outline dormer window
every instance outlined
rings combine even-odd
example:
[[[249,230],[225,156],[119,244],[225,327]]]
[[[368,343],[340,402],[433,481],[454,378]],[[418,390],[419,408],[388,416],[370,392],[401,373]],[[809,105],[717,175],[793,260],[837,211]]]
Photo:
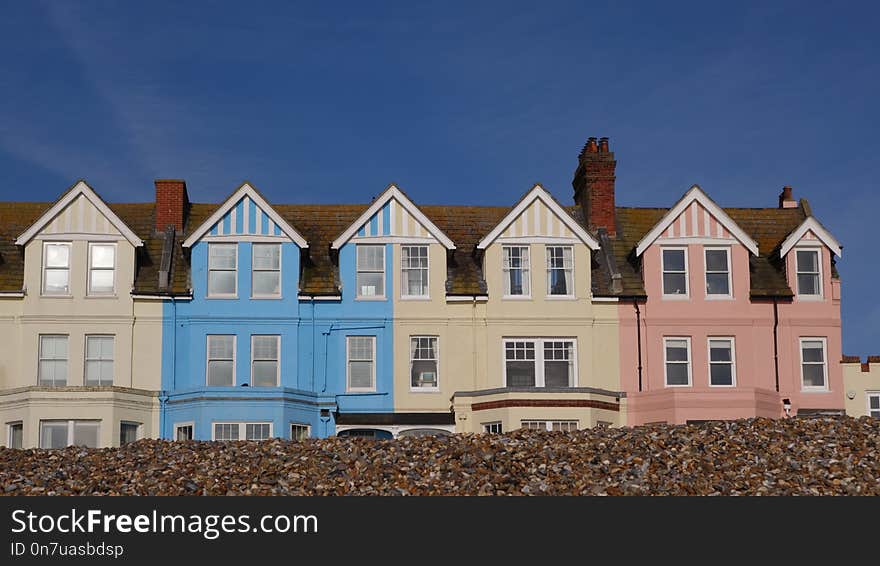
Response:
[[[383,299],[385,295],[384,285],[385,281],[385,245],[357,245],[356,249],[357,255],[357,272],[356,279],[357,299]]]
[[[116,248],[116,244],[103,244],[91,243],[89,246],[89,268],[88,291],[89,295],[106,295],[113,294],[115,290],[115,268]]]
[[[688,297],[688,292],[687,261],[686,248],[665,248],[661,250],[662,259],[663,296]]]
[[[819,250],[796,250],[796,259],[797,283],[798,295],[817,297],[821,296]]]
[[[727,248],[710,248],[705,250],[706,291],[706,295],[714,298],[721,297],[729,297],[731,293],[730,260],[730,250]]]
[[[504,246],[502,250],[503,260],[504,295],[508,297],[526,297],[530,296],[529,246]]]
[[[237,244],[209,244],[208,272],[208,297],[235,297],[237,293]]]
[[[571,246],[547,246],[546,250],[547,258],[548,282],[548,289],[547,294],[551,296],[574,296],[573,283],[573,250]]]
[[[69,242],[61,243],[53,243],[44,244],[43,273],[43,292],[47,295],[70,295],[70,257],[71,245]]]

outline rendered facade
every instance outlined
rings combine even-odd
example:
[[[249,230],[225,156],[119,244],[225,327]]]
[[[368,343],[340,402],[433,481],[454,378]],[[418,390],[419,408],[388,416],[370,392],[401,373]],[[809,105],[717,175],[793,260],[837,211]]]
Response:
[[[806,200],[795,201],[787,187],[773,208],[723,209],[696,185],[667,210],[615,206],[615,158],[605,139],[590,138],[579,157],[573,181],[574,203],[564,206],[537,184],[507,206],[420,205],[393,184],[365,205],[288,205],[272,203],[246,182],[221,203],[193,203],[183,180],[158,180],[152,204],[107,204],[83,181],[51,203],[5,203],[0,209],[0,330],[0,421],[6,426],[5,445],[18,447],[113,446],[142,437],[206,440],[325,437],[336,434],[380,438],[405,435],[508,431],[519,427],[564,431],[590,427],[751,417],[843,412],[845,384],[841,361],[839,243],[815,218]]]

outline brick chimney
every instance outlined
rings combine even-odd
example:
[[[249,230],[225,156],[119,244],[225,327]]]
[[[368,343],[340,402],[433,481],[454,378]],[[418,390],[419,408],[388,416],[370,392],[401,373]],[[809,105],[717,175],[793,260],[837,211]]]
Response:
[[[185,180],[161,179],[155,181],[156,194],[155,209],[155,231],[164,232],[169,225],[174,226],[175,231],[179,233],[183,231],[187,213],[189,208],[189,203]]]
[[[792,188],[789,186],[785,186],[779,196],[779,208],[797,208],[798,204],[796,200],[792,197]]]
[[[599,138],[590,137],[579,155],[579,164],[572,182],[575,203],[581,206],[590,230],[594,232],[600,228],[605,228],[611,238],[616,237],[615,200],[615,173],[616,163],[613,152],[609,151],[608,137]]]

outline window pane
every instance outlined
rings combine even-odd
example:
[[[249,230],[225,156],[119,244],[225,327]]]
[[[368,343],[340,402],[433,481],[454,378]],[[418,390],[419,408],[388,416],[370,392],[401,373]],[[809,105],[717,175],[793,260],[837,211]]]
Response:
[[[797,275],[798,287],[798,293],[804,295],[816,295],[820,294],[819,287],[819,277],[815,274],[806,274],[800,273]]]
[[[716,363],[710,365],[710,379],[712,385],[733,385],[732,365],[727,363]]]
[[[70,248],[68,245],[48,244],[46,247],[46,256],[45,267],[60,267],[65,268],[69,267],[69,256]]]
[[[880,409],[880,396],[871,396],[869,399],[871,409]]]
[[[569,289],[567,273],[564,269],[554,269],[550,271],[550,295],[569,295]]]
[[[822,364],[803,364],[804,387],[825,387],[824,365]]]
[[[306,425],[291,424],[291,439],[299,441],[307,439],[309,434],[308,426]]]
[[[667,385],[688,385],[688,364],[682,363],[667,363]]]
[[[254,351],[253,355],[254,359],[273,360],[278,360],[278,348],[279,338],[276,336],[253,336],[253,345]]]
[[[252,385],[260,387],[275,387],[277,384],[277,361],[254,361],[253,366]]]
[[[218,423],[214,425],[214,436],[215,440],[239,440],[239,425],[234,423]]]
[[[182,441],[193,440],[193,427],[189,425],[177,427],[176,436],[176,441]]]
[[[349,365],[350,369],[349,378],[350,376],[350,388],[372,388],[372,362],[366,361],[351,361]]]
[[[213,386],[233,386],[233,361],[208,361],[208,385]]]
[[[687,341],[683,340],[668,340],[666,343],[666,361],[688,361],[688,348]]]
[[[663,273],[663,293],[669,295],[682,295],[686,294],[686,275],[683,273]]]
[[[39,377],[40,385],[51,386],[65,386],[67,383],[67,362],[63,360],[42,360],[39,364]]]
[[[363,297],[378,296],[384,296],[384,287],[383,280],[384,278],[382,273],[357,273],[357,283],[358,295]]]
[[[234,355],[234,336],[228,335],[213,335],[208,337],[208,355],[209,359],[232,359]]]
[[[45,290],[49,293],[67,293],[69,289],[69,271],[65,269],[48,269],[45,274]]]
[[[73,445],[78,446],[84,446],[93,448],[98,446],[98,442],[99,422],[78,421],[74,421],[74,432]]]
[[[68,338],[65,336],[40,336],[41,346],[40,357],[46,359],[67,360],[67,352]]]
[[[357,270],[384,271],[384,246],[374,245],[359,245],[357,248]]]
[[[722,272],[728,272],[728,254],[726,250],[706,250],[706,267],[707,271]]]
[[[507,387],[531,387],[535,386],[535,361],[509,361],[506,363],[507,375]]]
[[[437,387],[437,362],[430,360],[417,360],[412,362],[411,377],[413,387]]]
[[[550,387],[569,387],[572,383],[572,373],[573,368],[571,362],[567,361],[545,361],[544,367],[545,369],[545,386]]]
[[[276,244],[253,244],[253,268],[256,270],[276,270],[280,269],[280,245]]]
[[[823,343],[819,341],[805,341],[802,343],[803,357],[803,362],[823,362],[824,358]]]
[[[270,436],[270,425],[267,423],[262,423],[250,424],[246,424],[246,440],[267,440]]]
[[[237,244],[209,244],[209,269],[235,269],[237,262]]]
[[[280,271],[255,271],[253,274],[253,295],[276,295],[280,294]]]
[[[91,267],[96,268],[107,268],[112,269],[115,264],[115,246],[111,245],[91,245]]]
[[[208,291],[209,295],[233,295],[236,291],[236,271],[211,271],[209,274],[209,287]]]
[[[63,448],[67,446],[68,432],[68,425],[67,421],[60,421],[54,422],[46,421],[42,423],[41,429],[40,448]]]
[[[818,272],[818,253],[815,251],[797,251],[797,271],[802,272]]]
[[[685,272],[685,250],[663,250],[663,271],[674,271]]]
[[[10,426],[10,430],[9,447],[15,449],[21,449],[23,446],[23,424],[15,424]]]
[[[113,361],[87,361],[85,368],[85,379],[86,385],[93,386],[109,386],[113,384]]]
[[[111,270],[92,270],[90,273],[90,292],[95,293],[111,293],[114,289],[114,272]]]
[[[137,440],[138,425],[133,423],[120,423],[120,444],[123,445]]]
[[[406,296],[427,296],[427,269],[407,269],[403,271],[403,288]]]
[[[707,287],[707,294],[730,295],[728,276],[728,273],[706,273]]]
[[[732,361],[731,346],[731,342],[724,340],[713,340],[709,342],[710,352],[710,361],[719,361],[728,362]]]
[[[373,360],[373,337],[348,337],[349,359],[354,360]]]

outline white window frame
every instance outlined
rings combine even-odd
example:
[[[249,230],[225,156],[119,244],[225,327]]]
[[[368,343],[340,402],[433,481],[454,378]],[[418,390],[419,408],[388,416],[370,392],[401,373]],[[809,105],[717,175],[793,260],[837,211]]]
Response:
[[[430,258],[431,254],[430,250],[431,246],[426,244],[402,244],[400,247],[400,257],[401,283],[400,298],[403,300],[430,300]],[[404,272],[409,271],[414,271],[421,270],[421,268],[404,267],[403,263],[404,259],[403,248],[424,248],[426,252],[425,256],[427,264],[425,271],[426,275],[425,286],[425,294],[417,295],[411,295],[407,294],[407,286],[405,282]]]
[[[97,438],[98,442],[96,447],[100,447],[101,443],[101,434],[102,420],[98,419],[53,419],[41,419],[39,422],[39,433],[37,445],[42,449],[42,431],[44,423],[50,422],[53,423],[59,423],[64,422],[67,426],[67,442],[65,447],[74,446],[74,435],[75,423],[79,422],[84,423],[97,423]]]
[[[876,398],[880,399],[880,391],[866,391],[866,415],[873,418],[880,418],[880,409],[872,409],[870,404],[871,398]],[[871,415],[872,411],[878,411],[878,415]]]
[[[311,438],[311,426],[307,424],[298,422],[290,422],[289,425],[290,440],[297,440],[294,434],[294,427],[301,427],[305,429],[305,439]]]
[[[143,423],[132,421],[124,420],[120,420],[119,425],[119,445],[122,446],[122,429],[123,425],[133,425],[136,427],[135,440],[132,442],[135,442],[143,438],[142,432],[143,430]]]
[[[411,335],[409,342],[409,377],[410,391],[416,393],[434,393],[439,392],[440,388],[440,340],[438,335]],[[414,361],[426,361],[424,360],[413,360],[412,341],[418,339],[432,339],[436,341],[436,345],[434,349],[436,365],[435,385],[431,387],[416,387],[412,385],[412,367]]]
[[[502,359],[502,368],[503,386],[508,388],[507,371],[506,344],[514,342],[533,342],[535,346],[535,388],[542,388],[546,387],[545,383],[544,352],[544,344],[547,342],[572,342],[573,369],[572,384],[567,387],[572,388],[578,387],[578,373],[579,369],[578,358],[578,346],[576,337],[507,337],[502,339],[501,355]]]
[[[205,378],[205,383],[206,387],[230,387],[225,385],[221,386],[208,384],[209,376],[210,348],[210,341],[211,337],[220,336],[233,336],[232,366],[233,370],[232,375],[232,382],[231,386],[235,386],[237,382],[236,368],[237,364],[237,335],[233,334],[207,334],[206,337]],[[217,360],[226,360],[225,358]]]
[[[87,260],[88,264],[86,285],[87,291],[87,296],[94,297],[115,297],[117,291],[116,280],[118,261],[118,245],[114,242],[88,242],[88,256]],[[97,268],[92,265],[92,249],[97,246],[110,247],[113,249],[113,268]],[[92,280],[91,276],[93,270],[104,271],[112,271],[113,277],[113,281],[112,290],[108,292],[96,292],[92,290]]]
[[[693,359],[691,343],[691,336],[663,336],[663,348],[664,386],[669,388],[682,387],[692,387],[693,383]],[[680,341],[682,340],[686,341],[687,347],[687,368],[688,384],[669,384],[667,366],[668,363],[675,363],[679,364],[683,362],[677,361],[669,362],[667,359],[667,343],[670,341]]]
[[[800,363],[799,370],[801,382],[801,390],[805,392],[825,392],[829,391],[828,355],[827,342],[827,337],[799,337],[799,353]],[[815,342],[818,341],[822,343],[823,360],[822,364],[823,368],[824,385],[820,387],[816,386],[806,386],[804,382],[804,377],[803,367],[805,363],[803,358],[804,346],[804,342]],[[811,365],[819,365],[815,362],[805,362]]]
[[[346,337],[346,392],[376,392],[377,378],[377,361],[376,357],[377,343],[377,337],[373,335],[347,335]],[[350,342],[352,338],[369,338],[372,342],[372,360],[371,372],[372,370],[371,380],[372,386],[367,388],[353,387],[351,385],[350,367],[352,361],[367,361],[365,360],[352,360],[350,357]]]
[[[480,423],[484,433],[493,434],[503,434],[503,426],[501,421],[493,421],[489,422]]]
[[[541,419],[521,419],[520,424],[520,428],[527,428],[531,430],[542,430],[539,428],[533,429],[525,425],[532,423],[544,426],[547,432],[553,432],[553,425],[557,423],[561,425],[574,425],[574,431],[580,430],[579,425],[579,421],[575,419],[553,419],[549,420]],[[565,431],[558,431],[561,432],[572,432],[570,429]]]
[[[256,334],[251,335],[250,358],[250,386],[257,387],[266,387],[264,386],[256,386],[254,383],[254,361],[272,361],[268,359],[255,360],[255,355],[254,340],[258,337],[274,337],[276,340],[276,346],[277,356],[275,360],[276,364],[276,377],[274,387],[280,387],[281,353],[281,336],[272,334]]]
[[[547,277],[546,278],[546,298],[550,300],[558,300],[573,299],[576,297],[575,288],[575,251],[574,246],[565,244],[545,244],[545,256]],[[569,268],[564,268],[564,261],[565,253],[563,250],[563,271],[570,271],[570,276],[571,284],[567,294],[562,295],[558,294],[551,294],[551,281],[552,273],[550,251],[552,248],[569,249],[571,256],[571,264]]]
[[[116,356],[115,339],[115,335],[103,334],[87,334],[84,336],[83,367],[83,385],[87,386],[100,387],[112,386],[115,382]],[[109,385],[105,385],[100,383],[96,385],[88,383],[88,374],[87,369],[89,361],[97,362],[108,361],[112,362],[113,369],[111,377],[111,381]],[[108,338],[112,341],[113,356],[109,361],[102,358],[92,359],[88,357],[88,343],[90,338]]]
[[[281,299],[283,286],[283,249],[281,243],[259,242],[253,242],[251,246],[251,299]],[[255,254],[254,252],[257,246],[274,246],[278,248],[278,269],[256,269],[254,260]],[[278,273],[278,293],[274,294],[255,294],[254,277],[257,271],[269,273]]]
[[[64,241],[43,241],[42,270],[42,291],[41,295],[49,297],[70,297],[72,294],[71,283],[72,285],[71,274],[71,267],[73,250],[72,246],[72,242]],[[46,274],[49,269],[58,270],[63,268],[49,268],[47,265],[47,248],[50,246],[63,246],[68,248],[68,263],[66,268],[68,281],[67,292],[63,293],[51,292],[47,291],[46,286]]]
[[[68,334],[38,334],[38,355],[37,378],[37,386],[54,387],[62,387],[70,385],[70,338]],[[67,339],[67,357],[65,358],[66,368],[66,379],[64,385],[56,385],[54,382],[50,385],[44,384],[41,374],[41,362],[45,360],[48,361],[55,361],[60,360],[55,358],[43,358],[43,350],[42,346],[43,338],[63,338]]]
[[[187,427],[191,428],[192,434],[191,440],[195,440],[195,421],[187,421],[185,422],[174,423],[174,432],[173,441],[178,441],[178,433],[179,429]]]
[[[387,284],[386,263],[387,261],[385,244],[355,244],[355,279],[356,295],[355,300],[360,301],[382,301],[387,299]],[[362,295],[360,286],[358,284],[358,275],[361,273],[379,273],[379,270],[361,270],[359,267],[359,258],[360,250],[367,247],[374,247],[381,248],[382,252],[382,267],[381,271],[382,275],[382,283],[383,291],[382,295]]]
[[[732,265],[732,249],[728,246],[705,246],[703,250],[705,295],[706,300],[718,300],[733,299]],[[728,294],[710,294],[708,288],[708,276],[709,274],[707,253],[710,251],[724,251],[726,256],[727,268],[726,275],[727,273]],[[722,272],[716,271],[712,271],[716,274]]]
[[[274,438],[273,421],[213,421],[211,424],[211,440],[216,442],[216,425],[238,425],[238,441],[247,441],[246,433],[247,429],[247,425],[269,425],[269,434],[266,440]]]
[[[690,298],[689,277],[689,255],[687,246],[663,246],[660,248],[661,270],[661,276],[660,281],[662,298],[673,300],[687,300]],[[665,265],[665,251],[683,251],[684,255],[684,270],[685,294],[670,294],[666,293],[664,275],[667,271]],[[668,271],[676,274],[682,273],[679,271]]]
[[[220,243],[209,242],[207,253],[207,267],[206,296],[210,299],[233,299],[238,297],[238,273],[239,263],[238,259],[239,253],[239,246],[237,242],[233,243],[226,242]],[[211,294],[211,271],[232,271],[234,274],[234,291],[230,294]],[[211,269],[211,248],[216,247],[233,247],[235,250],[235,267],[232,269]]]
[[[503,299],[516,300],[530,300],[532,297],[532,276],[531,247],[529,244],[503,244],[501,251],[501,264]],[[525,285],[527,281],[528,289],[528,293],[518,294],[511,294],[508,287],[510,282],[509,275],[512,268],[505,266],[505,254],[507,250],[513,248],[526,249],[526,260],[528,264],[527,268],[520,267],[519,270],[524,271],[522,279]],[[520,256],[521,262],[523,256]]]
[[[822,249],[819,245],[807,244],[798,244],[791,250],[794,252],[795,276],[794,286],[796,290],[796,295],[799,301],[820,301],[824,299],[823,258]],[[799,277],[801,273],[814,275],[814,272],[801,271],[797,255],[800,252],[812,252],[816,254],[817,260],[818,294],[804,294],[800,292]]]
[[[17,421],[13,421],[7,422],[7,438],[6,447],[12,449],[17,447],[12,447],[13,441],[13,429],[20,426],[22,434],[22,446],[16,448],[24,448],[24,428],[22,419]]]
[[[735,337],[731,336],[709,336],[707,339],[707,368],[708,372],[707,377],[709,387],[730,388],[736,387],[737,383],[736,370],[736,358]],[[713,363],[718,364],[727,364],[728,362],[712,362],[711,357],[711,341],[726,341],[730,343],[731,357],[731,362],[729,362],[731,368],[731,385],[717,385],[712,383],[711,368]]]

